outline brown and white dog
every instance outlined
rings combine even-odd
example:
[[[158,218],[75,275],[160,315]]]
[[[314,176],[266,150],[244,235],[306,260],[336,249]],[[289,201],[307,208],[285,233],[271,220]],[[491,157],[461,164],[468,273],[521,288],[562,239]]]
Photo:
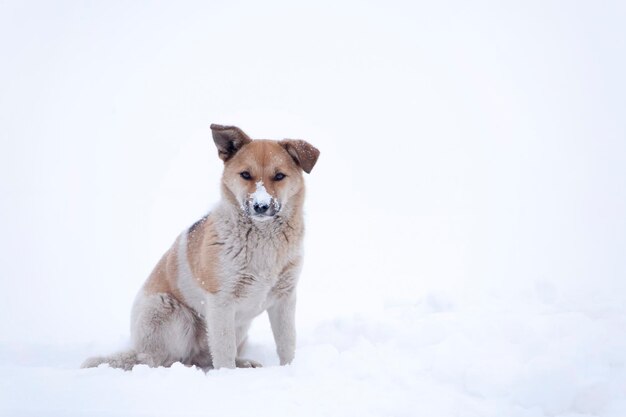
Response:
[[[302,171],[310,173],[318,158],[319,150],[303,140],[252,140],[238,127],[211,125],[213,138],[224,166],[221,184],[222,199],[214,210],[180,234],[174,244],[163,256],[136,297],[131,313],[131,333],[132,349],[106,357],[96,357],[86,360],[82,367],[94,367],[105,362],[116,368],[131,369],[136,363],[152,366],[170,366],[175,362],[207,368],[257,367],[258,363],[238,357],[252,320],[264,311],[268,313],[281,365],[291,363],[295,352],[295,318],[296,286],[302,263],[304,181]]]

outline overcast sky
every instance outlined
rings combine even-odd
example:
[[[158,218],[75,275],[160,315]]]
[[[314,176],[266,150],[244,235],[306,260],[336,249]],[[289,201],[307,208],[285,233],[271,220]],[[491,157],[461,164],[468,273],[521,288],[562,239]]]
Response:
[[[133,296],[158,259],[182,229],[195,221],[218,201],[221,164],[210,137],[209,123],[235,124],[255,138],[303,138],[321,149],[320,161],[308,178],[306,263],[302,281],[301,311],[312,311],[323,296],[329,312],[365,309],[381,301],[381,294],[408,298],[427,290],[470,290],[504,292],[540,287],[581,302],[589,294],[623,302],[626,270],[626,45],[626,15],[624,2],[312,2],[305,7],[291,2],[1,2],[0,6],[0,233],[0,301],[3,306],[0,339],[79,340],[124,333]]]

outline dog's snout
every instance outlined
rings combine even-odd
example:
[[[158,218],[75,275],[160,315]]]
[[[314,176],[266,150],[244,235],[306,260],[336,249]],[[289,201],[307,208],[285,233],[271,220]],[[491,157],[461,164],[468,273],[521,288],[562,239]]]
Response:
[[[263,204],[255,203],[253,207],[255,212],[258,214],[264,214],[269,209],[269,205],[265,204]]]
[[[256,183],[256,191],[248,195],[248,199],[246,203],[245,209],[249,215],[256,220],[260,220],[261,221],[270,219],[276,215],[280,209],[280,205],[276,199],[270,194],[268,192],[264,186],[262,180]]]

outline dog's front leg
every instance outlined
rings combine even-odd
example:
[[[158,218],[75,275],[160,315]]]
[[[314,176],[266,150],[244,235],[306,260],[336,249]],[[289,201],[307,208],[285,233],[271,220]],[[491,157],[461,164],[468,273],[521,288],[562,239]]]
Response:
[[[208,343],[214,369],[223,368],[235,368],[235,363],[237,351],[235,326],[234,322],[235,312],[233,306],[225,302],[216,302],[216,300],[209,300],[206,312]]]
[[[296,298],[295,291],[292,291],[288,294],[284,295],[277,299],[275,303],[268,310],[271,327],[273,332],[277,350],[281,365],[289,364],[293,360],[295,353],[296,338],[295,319],[295,314]]]

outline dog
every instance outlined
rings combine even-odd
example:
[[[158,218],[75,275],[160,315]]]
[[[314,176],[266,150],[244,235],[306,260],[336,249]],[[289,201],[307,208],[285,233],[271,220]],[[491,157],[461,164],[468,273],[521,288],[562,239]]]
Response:
[[[129,370],[139,363],[152,367],[169,366],[176,362],[207,369],[262,366],[257,362],[239,357],[252,320],[267,310],[281,366],[288,364],[294,359],[296,342],[295,316],[297,284],[302,265],[303,209],[305,190],[303,172],[310,173],[320,154],[319,150],[304,140],[253,140],[237,127],[211,124],[212,136],[224,166],[221,182],[221,200],[211,212],[182,232],[160,260],[137,295],[131,311],[131,349],[110,356],[89,358],[83,363],[82,368],[93,367],[106,363],[113,367]]]

